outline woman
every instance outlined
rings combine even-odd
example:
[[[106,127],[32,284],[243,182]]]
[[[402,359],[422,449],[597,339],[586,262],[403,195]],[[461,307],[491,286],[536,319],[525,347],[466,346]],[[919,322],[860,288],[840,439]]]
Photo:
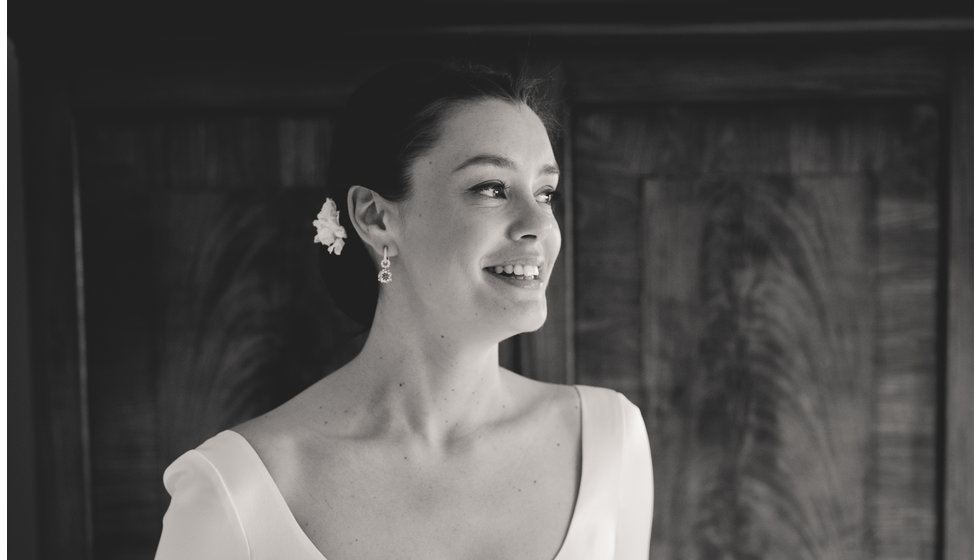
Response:
[[[163,475],[171,500],[156,558],[347,560],[382,559],[647,559],[654,497],[647,433],[638,409],[616,392],[592,387],[553,385],[528,379],[498,366],[498,343],[515,334],[539,329],[547,315],[545,291],[561,243],[552,205],[559,173],[548,132],[528,87],[500,73],[415,63],[390,68],[356,91],[338,127],[331,164],[331,195],[315,223],[328,268],[325,275],[335,300],[348,314],[371,325],[366,341],[356,358],[272,412],[221,433],[176,460]]]

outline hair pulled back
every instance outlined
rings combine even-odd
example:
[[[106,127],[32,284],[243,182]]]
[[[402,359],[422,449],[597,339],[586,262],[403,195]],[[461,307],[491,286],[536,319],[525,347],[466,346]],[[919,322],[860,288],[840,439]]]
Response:
[[[553,143],[556,131],[554,115],[536,92],[538,82],[478,66],[424,62],[396,64],[373,76],[354,92],[340,117],[335,131],[328,175],[328,195],[337,203],[341,223],[349,235],[341,255],[332,255],[319,246],[321,271],[333,301],[349,317],[367,329],[372,323],[378,299],[377,265],[352,225],[347,205],[347,193],[351,186],[361,185],[392,201],[404,200],[410,193],[410,166],[415,159],[428,150],[438,141],[442,124],[451,109],[464,102],[497,99],[516,104],[526,104],[541,118]]]

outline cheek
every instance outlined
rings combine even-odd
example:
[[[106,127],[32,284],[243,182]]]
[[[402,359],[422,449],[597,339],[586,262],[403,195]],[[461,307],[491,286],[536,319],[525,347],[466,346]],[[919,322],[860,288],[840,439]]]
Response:
[[[439,257],[445,262],[457,269],[470,269],[473,265],[474,259],[478,258],[481,250],[481,241],[482,237],[478,228],[470,221],[461,220],[448,222],[441,236],[441,240]]]
[[[557,218],[553,216],[554,224],[551,236],[553,238],[552,242],[556,253],[560,250],[562,243],[562,235]]]
[[[558,222],[553,217],[554,225],[545,242],[545,249],[554,263],[554,259],[560,251],[562,243],[562,237]]]
[[[429,271],[439,270],[444,274],[451,274],[450,269],[458,269],[462,267],[469,267],[476,250],[476,243],[479,238],[478,233],[469,220],[464,220],[458,211],[448,208],[429,207],[426,211],[417,212],[411,216],[415,222],[407,239],[412,256]]]

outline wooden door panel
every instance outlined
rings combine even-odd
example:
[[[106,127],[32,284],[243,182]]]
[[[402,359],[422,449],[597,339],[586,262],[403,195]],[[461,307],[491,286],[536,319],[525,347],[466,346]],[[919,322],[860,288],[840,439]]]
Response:
[[[935,330],[937,263],[938,119],[935,107],[913,103],[855,104],[732,104],[589,109],[575,115],[577,380],[620,389],[643,409],[651,437],[657,486],[653,558],[931,558],[935,542],[936,365]]]
[[[663,491],[693,531],[694,547],[690,556],[794,557],[804,550],[819,558],[867,558],[863,544],[864,507],[862,458],[868,442],[870,376],[873,369],[869,348],[871,310],[854,313],[871,284],[864,262],[860,212],[840,212],[840,208],[867,208],[861,199],[869,190],[860,177],[832,177],[795,181],[789,176],[731,177],[698,182],[649,180],[643,183],[646,251],[645,278],[678,277],[689,280],[660,290],[660,279],[644,282],[644,371],[659,381],[655,395],[681,395],[659,405],[652,423],[665,441],[659,445],[665,468],[657,475],[668,482]],[[672,515],[662,517],[665,536],[673,533]],[[692,243],[676,244],[677,231]],[[685,367],[672,367],[678,354]],[[684,482],[675,486],[668,483],[673,477]]]

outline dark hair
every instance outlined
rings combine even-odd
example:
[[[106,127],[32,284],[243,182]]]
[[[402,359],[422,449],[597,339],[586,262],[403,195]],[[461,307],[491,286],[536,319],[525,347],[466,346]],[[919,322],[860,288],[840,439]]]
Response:
[[[341,255],[330,254],[319,245],[321,271],[334,302],[348,316],[366,328],[372,323],[378,298],[377,267],[352,225],[347,206],[347,192],[352,185],[362,185],[391,201],[402,200],[410,194],[410,164],[438,141],[442,124],[450,110],[464,102],[497,99],[516,104],[526,104],[541,118],[553,143],[556,136],[556,120],[544,99],[536,91],[539,83],[522,75],[516,77],[484,67],[422,62],[393,65],[372,77],[354,92],[340,117],[334,136],[328,176],[328,194],[338,205],[341,223],[349,235]]]

